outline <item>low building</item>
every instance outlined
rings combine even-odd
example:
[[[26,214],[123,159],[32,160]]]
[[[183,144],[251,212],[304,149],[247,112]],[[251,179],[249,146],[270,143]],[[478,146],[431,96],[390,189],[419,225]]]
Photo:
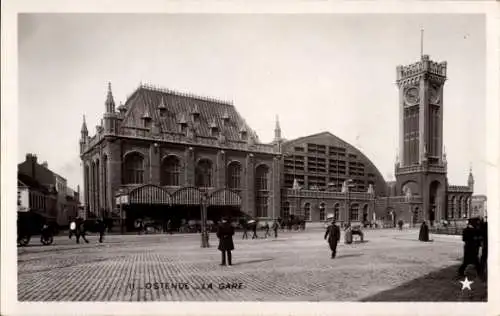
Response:
[[[487,217],[487,197],[484,195],[474,195],[473,194],[471,203],[472,215],[474,217]]]

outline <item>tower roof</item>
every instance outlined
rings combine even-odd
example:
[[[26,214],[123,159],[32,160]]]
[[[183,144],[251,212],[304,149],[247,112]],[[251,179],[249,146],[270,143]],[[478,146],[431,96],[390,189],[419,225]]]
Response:
[[[81,129],[81,132],[85,134],[88,134],[88,131],[85,118],[85,115],[83,115],[83,121]]]
[[[111,109],[114,109],[115,105],[115,104],[112,92],[111,86],[111,82],[108,82],[108,89],[106,101],[105,103],[107,111],[110,112],[112,112]]]

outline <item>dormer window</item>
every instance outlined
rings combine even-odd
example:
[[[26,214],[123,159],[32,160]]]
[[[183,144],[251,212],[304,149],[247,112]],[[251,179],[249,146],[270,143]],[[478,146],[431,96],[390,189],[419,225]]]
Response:
[[[199,119],[200,113],[199,109],[197,104],[195,102],[194,107],[191,113],[193,117],[193,121],[195,122]]]
[[[218,137],[219,133],[219,129],[218,126],[215,121],[215,117],[210,124],[211,136],[214,137]]]
[[[150,128],[151,123],[150,125],[152,119],[150,114],[148,110],[146,108],[146,110],[142,117],[144,123],[144,127],[146,128]]]
[[[240,139],[246,141],[248,139],[248,135],[247,131],[245,127],[242,127],[240,130]]]
[[[180,132],[185,134],[187,130],[187,122],[186,118],[184,114],[181,114],[181,115],[178,122],[179,126]]]
[[[228,123],[230,119],[227,109],[226,109],[222,117],[223,121],[223,123],[224,125]]]
[[[167,108],[164,100],[164,96],[163,98],[162,96],[160,104],[158,106],[158,111],[160,115],[160,116],[164,116],[165,113]]]

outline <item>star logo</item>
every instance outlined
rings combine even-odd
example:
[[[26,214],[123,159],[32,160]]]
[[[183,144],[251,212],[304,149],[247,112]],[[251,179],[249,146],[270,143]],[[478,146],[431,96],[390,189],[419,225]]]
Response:
[[[472,283],[474,283],[473,281],[469,281],[467,277],[466,277],[464,281],[460,281],[458,282],[462,283],[462,290],[467,289],[471,290],[471,287],[470,287]]]

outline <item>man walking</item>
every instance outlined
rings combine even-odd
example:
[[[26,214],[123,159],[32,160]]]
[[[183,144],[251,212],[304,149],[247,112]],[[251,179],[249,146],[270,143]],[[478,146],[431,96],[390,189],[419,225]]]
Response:
[[[234,245],[233,241],[234,229],[230,223],[223,217],[217,231],[217,236],[219,239],[219,243],[218,250],[220,250],[222,255],[222,260],[221,264],[222,266],[226,265],[226,253],[227,255],[227,265],[230,266],[232,265],[232,258],[231,251],[234,250]]]
[[[273,228],[274,233],[274,237],[276,238],[278,237],[278,233],[279,225],[277,220],[276,219],[273,223],[272,230]]]
[[[252,226],[253,234],[252,239],[258,239],[257,232],[257,223],[255,220],[252,224]]]
[[[270,229],[269,223],[267,221],[264,227],[265,231],[265,238],[268,238],[266,237],[271,236],[269,231]]]
[[[335,258],[337,245],[340,238],[340,230],[338,226],[336,224],[335,218],[333,218],[331,223],[327,228],[324,238],[324,239],[328,241],[330,248],[332,252],[331,257],[332,259]]]
[[[86,238],[86,230],[84,222],[84,220],[80,218],[79,217],[76,221],[77,228],[76,229],[76,241],[78,245],[80,241],[80,238],[84,238],[83,239],[86,243],[90,243],[89,242]]]
[[[71,239],[74,234],[76,237],[76,232],[77,228],[75,220],[73,220],[70,222],[69,229],[69,239]]]
[[[99,234],[99,243],[102,243],[103,241],[104,234],[106,229],[106,226],[103,219],[102,218],[98,218],[96,224],[97,227],[96,227]]]
[[[482,275],[481,267],[479,263],[478,252],[479,254],[480,240],[480,233],[477,227],[476,222],[469,218],[467,226],[463,231],[462,238],[464,242],[464,253],[463,262],[458,271],[459,277],[464,277],[465,270],[467,266],[471,264],[475,266],[478,275]]]
[[[243,233],[242,239],[248,239],[248,225],[246,221],[245,221],[242,223]]]

